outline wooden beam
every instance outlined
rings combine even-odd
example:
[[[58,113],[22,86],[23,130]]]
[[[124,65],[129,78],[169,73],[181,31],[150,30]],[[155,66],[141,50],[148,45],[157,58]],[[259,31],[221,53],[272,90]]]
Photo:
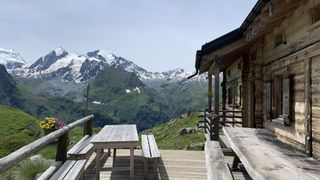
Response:
[[[311,60],[310,58],[306,58],[304,62],[304,66],[305,70],[304,69],[305,75],[305,123],[305,149],[307,155],[312,156],[312,133],[311,110],[311,64]]]
[[[213,80],[212,75],[211,73],[208,73],[208,95],[207,93],[208,99],[208,112],[210,113],[212,110],[212,93],[213,95],[212,88],[212,78]]]
[[[224,160],[224,156],[219,143],[218,141],[206,141],[205,144],[206,168],[207,166],[207,179],[210,180],[233,180],[232,175],[227,164]]]
[[[226,71],[223,71],[223,75],[222,88],[222,106],[223,118],[223,122],[227,121],[226,120],[226,111],[225,113],[226,109],[226,96],[227,98],[226,92],[227,94],[226,89],[226,75],[227,77]],[[225,124],[224,122],[223,125]]]

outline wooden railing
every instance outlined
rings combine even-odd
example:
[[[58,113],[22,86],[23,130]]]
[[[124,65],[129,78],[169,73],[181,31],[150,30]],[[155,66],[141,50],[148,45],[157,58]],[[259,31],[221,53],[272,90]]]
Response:
[[[242,119],[242,111],[240,110],[220,110],[219,112],[219,116],[222,120],[221,122],[224,126],[227,123],[232,125],[233,127],[236,124],[243,124]],[[234,119],[241,119],[241,121],[237,121]],[[228,119],[232,119],[232,121],[226,120]]]
[[[5,171],[28,157],[34,153],[42,149],[48,145],[49,144],[57,140],[58,138],[57,144],[56,161],[58,162],[62,162],[66,161],[67,157],[68,146],[69,140],[69,131],[74,128],[82,124],[84,124],[84,135],[88,135],[91,136],[93,131],[93,114],[88,116],[80,119],[63,127],[63,128],[57,130],[31,143],[4,157],[0,159],[0,173]]]
[[[203,123],[203,126],[199,126],[203,128],[204,128],[205,132],[210,140],[216,140],[220,137],[218,137],[219,133],[219,126],[220,124],[224,125],[226,124],[230,124],[233,126],[236,124],[241,124],[243,123],[242,118],[242,111],[238,110],[220,110],[218,115],[213,112],[211,112],[206,109],[203,113],[202,117],[205,119],[198,122],[201,123]],[[242,120],[241,121],[237,121],[234,119],[238,118]],[[232,119],[231,121],[226,119]]]

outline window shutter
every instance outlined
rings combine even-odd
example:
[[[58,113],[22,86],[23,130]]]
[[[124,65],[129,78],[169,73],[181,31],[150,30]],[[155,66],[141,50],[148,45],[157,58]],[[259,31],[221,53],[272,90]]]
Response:
[[[291,91],[290,84],[291,79],[290,76],[290,72],[287,70],[283,75],[283,120],[285,125],[290,125],[290,111],[291,113],[290,104],[290,99],[291,101],[290,94],[290,89]]]
[[[271,120],[272,106],[272,82],[271,78],[269,78],[266,83],[266,118],[267,120]]]

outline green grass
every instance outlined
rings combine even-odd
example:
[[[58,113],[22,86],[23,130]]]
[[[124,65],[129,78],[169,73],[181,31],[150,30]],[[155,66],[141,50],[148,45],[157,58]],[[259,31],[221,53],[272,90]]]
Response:
[[[164,124],[160,124],[149,130],[144,131],[140,134],[153,134],[155,137],[159,149],[182,150],[180,149],[202,150],[201,146],[196,146],[195,148],[191,148],[192,143],[193,144],[199,144],[204,143],[205,139],[202,130],[197,130],[191,134],[181,135],[179,133],[182,128],[195,128],[197,123],[200,119],[199,117],[198,119],[198,114],[194,114],[189,116],[172,120]]]
[[[46,161],[38,160],[33,160],[27,159],[5,172],[0,174],[0,179],[3,180],[31,180],[35,179],[36,175],[39,173],[43,172],[49,167],[50,163]]]
[[[20,110],[3,105],[0,105],[0,125],[1,123],[0,130],[0,157],[3,157],[25,145],[39,138],[41,134],[42,130],[39,126],[39,121],[35,118],[27,114]]]

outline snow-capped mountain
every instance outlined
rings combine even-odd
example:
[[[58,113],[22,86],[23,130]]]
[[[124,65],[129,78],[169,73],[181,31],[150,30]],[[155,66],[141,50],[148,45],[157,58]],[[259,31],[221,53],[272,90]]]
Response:
[[[80,83],[85,82],[95,77],[107,68],[113,66],[117,68],[121,68],[128,72],[135,73],[139,78],[142,82],[157,80],[169,82],[176,82],[184,80],[188,76],[193,73],[186,72],[182,69],[177,69],[164,72],[161,73],[157,72],[150,72],[140,67],[131,61],[121,57],[113,54],[106,51],[98,50],[79,55],[77,54],[69,53],[61,47],[52,51],[48,54],[38,59],[35,63],[28,65],[23,66],[20,68],[14,70],[13,73],[17,75],[22,77],[33,78],[41,78],[49,80],[54,79],[59,79],[63,82],[71,82]],[[205,78],[195,79],[198,80],[202,80]]]
[[[10,50],[6,49],[0,47],[0,64],[3,64],[6,68],[8,71],[12,71],[13,69],[20,68],[25,64],[26,64],[25,60],[14,50]]]

